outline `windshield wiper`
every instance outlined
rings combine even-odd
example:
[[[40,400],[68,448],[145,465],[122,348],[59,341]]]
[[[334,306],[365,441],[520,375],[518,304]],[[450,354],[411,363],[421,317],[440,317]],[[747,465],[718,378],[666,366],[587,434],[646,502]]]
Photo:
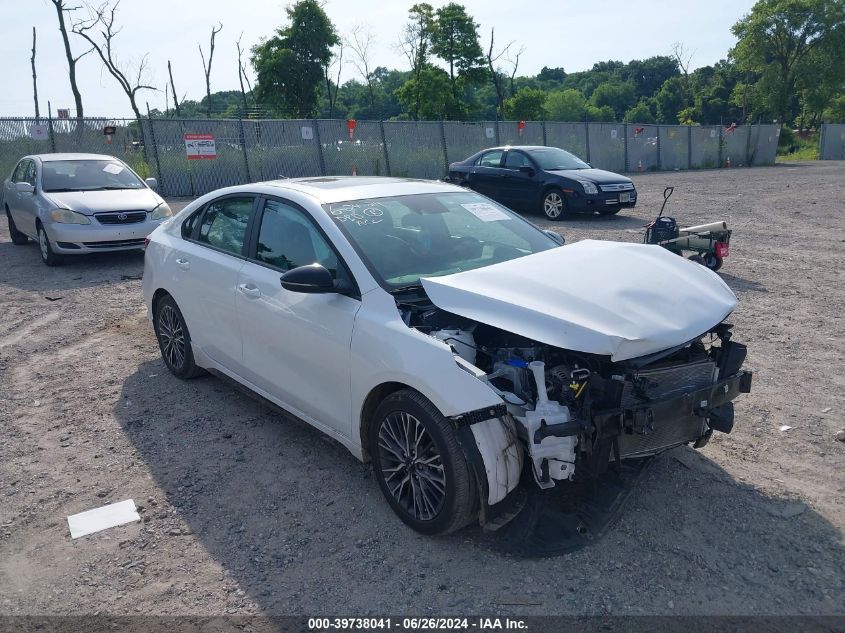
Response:
[[[410,284],[391,289],[389,294],[394,294],[398,293],[418,290],[422,290],[423,288],[421,284]]]

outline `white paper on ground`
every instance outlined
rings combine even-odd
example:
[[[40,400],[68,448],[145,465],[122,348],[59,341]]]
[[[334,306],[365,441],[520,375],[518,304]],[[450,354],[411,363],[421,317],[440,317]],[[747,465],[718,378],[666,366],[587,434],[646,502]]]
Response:
[[[74,539],[109,528],[140,520],[133,500],[129,499],[73,515],[67,517],[71,537]]]

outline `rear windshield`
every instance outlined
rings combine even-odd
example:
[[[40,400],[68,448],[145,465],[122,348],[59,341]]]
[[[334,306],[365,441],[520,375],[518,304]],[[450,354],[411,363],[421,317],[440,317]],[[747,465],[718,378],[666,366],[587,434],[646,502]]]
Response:
[[[45,192],[80,191],[136,189],[140,189],[146,186],[135,174],[119,161],[107,160],[82,160],[46,161],[42,163],[42,187]]]

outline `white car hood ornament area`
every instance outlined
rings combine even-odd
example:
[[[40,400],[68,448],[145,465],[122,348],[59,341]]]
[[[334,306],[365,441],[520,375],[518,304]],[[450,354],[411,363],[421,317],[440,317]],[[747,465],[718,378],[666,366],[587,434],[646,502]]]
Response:
[[[586,240],[479,269],[421,280],[429,299],[441,309],[536,341],[564,349],[610,356],[614,362],[652,354],[688,342],[722,321],[737,305],[736,297],[720,277],[699,264],[689,261],[658,246],[604,241]]]

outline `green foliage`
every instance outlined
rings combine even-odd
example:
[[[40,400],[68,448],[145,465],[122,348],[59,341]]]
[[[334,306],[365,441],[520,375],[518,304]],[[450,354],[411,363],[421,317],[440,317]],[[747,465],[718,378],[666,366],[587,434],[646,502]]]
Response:
[[[586,98],[579,90],[572,88],[554,91],[547,94],[543,107],[546,120],[563,121],[567,121],[571,122],[584,120],[587,104]]]
[[[479,41],[478,25],[466,11],[464,6],[454,3],[450,3],[435,10],[434,18],[431,29],[431,52],[449,65],[449,74],[453,87],[458,76],[470,77],[476,76],[483,63],[483,55]]]
[[[819,157],[819,137],[818,133],[802,133],[797,134],[791,129],[786,126],[782,126],[778,144],[777,157],[777,162],[807,160],[817,160]]]
[[[659,123],[670,124],[677,124],[679,121],[679,114],[684,108],[688,106],[688,101],[685,91],[684,82],[681,77],[671,77],[664,82],[658,91],[654,98],[656,115],[656,119]]]
[[[528,88],[522,88],[512,97],[506,100],[504,104],[505,115],[512,120],[542,120],[544,117],[544,105],[546,101],[546,92],[540,89]]]
[[[324,78],[323,69],[332,59],[331,47],[340,42],[333,25],[317,0],[300,0],[285,10],[291,24],[277,30],[276,35],[253,47],[251,60],[256,72],[256,96],[260,102],[290,116],[301,117],[311,117],[317,109],[319,90]]]
[[[418,77],[412,77],[394,92],[401,105],[408,111],[415,109],[419,119],[428,120],[436,120],[448,118],[448,113],[458,108],[451,90],[449,76],[445,71],[432,65],[427,65],[422,68]]]
[[[839,95],[831,100],[823,115],[825,121],[832,123],[845,123],[845,95]]]
[[[626,112],[623,121],[631,123],[643,123],[652,124],[656,122],[651,103],[646,99],[642,99]]]
[[[591,97],[592,104],[598,108],[608,107],[612,109],[617,120],[621,120],[625,112],[635,104],[637,100],[635,94],[634,84],[631,82],[614,81],[614,82],[603,83],[594,90]]]

